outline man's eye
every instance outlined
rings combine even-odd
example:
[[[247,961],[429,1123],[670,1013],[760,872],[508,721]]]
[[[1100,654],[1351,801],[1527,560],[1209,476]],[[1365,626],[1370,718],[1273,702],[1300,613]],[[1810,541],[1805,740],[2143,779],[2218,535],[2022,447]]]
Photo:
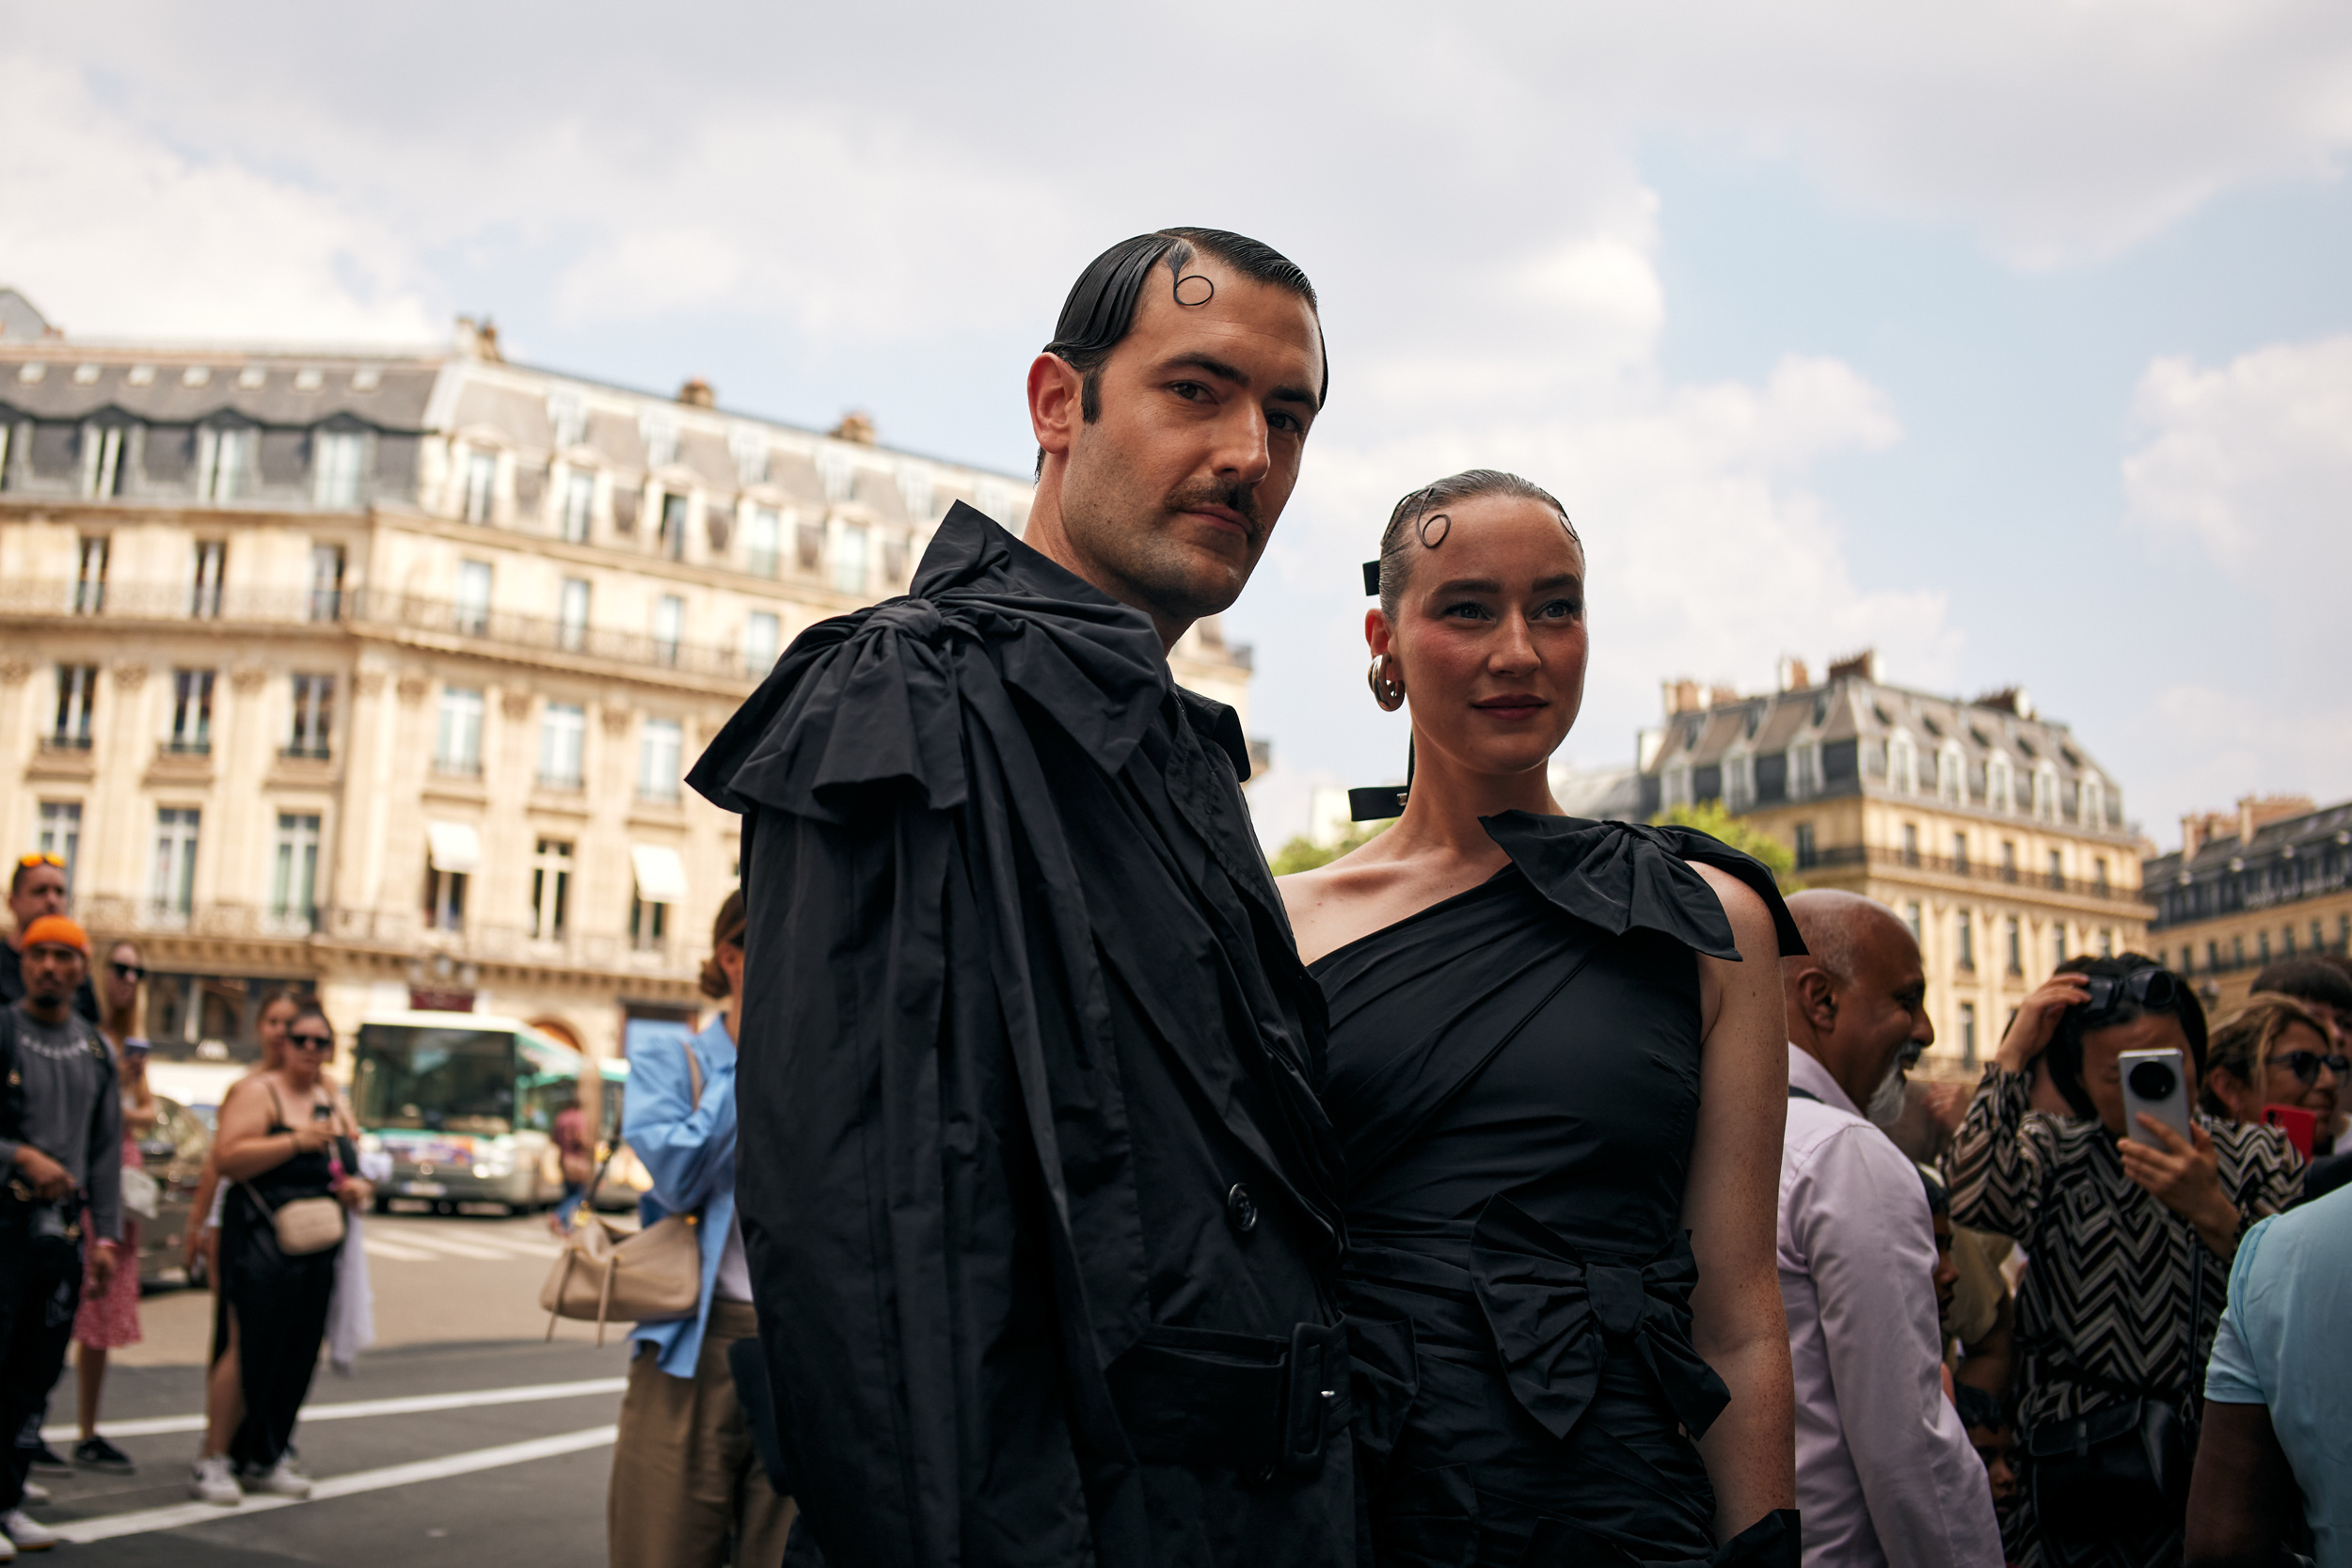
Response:
[[[1171,385],[1170,389],[1177,395],[1190,401],[1197,401],[1208,395],[1207,388],[1200,383],[1180,382]]]
[[[1443,616],[1483,620],[1491,618],[1491,612],[1486,606],[1475,601],[1463,601],[1448,607],[1440,612]]]
[[[1294,415],[1279,411],[1269,414],[1268,418],[1269,427],[1286,432],[1303,432],[1304,424]]]

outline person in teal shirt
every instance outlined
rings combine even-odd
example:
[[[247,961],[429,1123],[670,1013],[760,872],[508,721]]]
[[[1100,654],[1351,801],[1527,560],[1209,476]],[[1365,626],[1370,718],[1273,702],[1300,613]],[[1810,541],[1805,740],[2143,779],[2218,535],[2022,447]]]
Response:
[[[2229,1303],[2215,1339],[2206,1379],[2207,1415],[2192,1482],[2185,1555],[2188,1568],[2275,1561],[2291,1522],[2293,1488],[2298,1485],[2316,1568],[2352,1568],[2352,1343],[2344,1331],[2352,1321],[2352,1189],[2345,1189],[2256,1224],[2238,1247],[2229,1284]]]

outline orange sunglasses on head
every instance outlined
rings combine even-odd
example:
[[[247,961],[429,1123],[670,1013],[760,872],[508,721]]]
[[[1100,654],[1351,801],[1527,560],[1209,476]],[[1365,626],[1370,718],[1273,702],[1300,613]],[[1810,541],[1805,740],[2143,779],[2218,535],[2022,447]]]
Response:
[[[19,869],[28,869],[41,864],[45,864],[63,870],[67,864],[62,857],[47,852],[35,852],[22,855],[17,863]]]

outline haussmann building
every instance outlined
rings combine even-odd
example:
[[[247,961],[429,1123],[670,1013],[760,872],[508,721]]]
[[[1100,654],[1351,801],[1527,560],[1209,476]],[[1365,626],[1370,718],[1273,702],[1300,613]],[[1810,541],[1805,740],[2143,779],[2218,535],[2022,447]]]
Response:
[[[672,398],[501,361],[492,332],[462,323],[453,347],[410,354],[81,341],[52,329],[19,294],[0,293],[0,816],[16,853],[45,848],[68,860],[76,911],[98,939],[135,936],[151,972],[146,1025],[160,1055],[249,1056],[255,997],[287,981],[313,988],[346,1035],[363,1015],[421,1006],[519,1017],[599,1056],[620,1050],[629,1019],[691,1019],[712,915],[737,879],[738,822],[681,787],[681,774],[796,635],[812,624],[900,592],[947,505],[961,499],[1017,531],[1032,497],[1028,479],[887,449],[855,415],[829,434],[723,409],[698,380]],[[1177,680],[1246,711],[1248,659],[1207,620],[1174,650]]]

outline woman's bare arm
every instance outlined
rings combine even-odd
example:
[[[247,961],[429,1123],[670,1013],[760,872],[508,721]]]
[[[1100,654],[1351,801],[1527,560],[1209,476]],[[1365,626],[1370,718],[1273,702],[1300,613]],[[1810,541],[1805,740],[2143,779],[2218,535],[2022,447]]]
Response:
[[[1683,1210],[1700,1275],[1693,1298],[1693,1346],[1729,1388],[1731,1402],[1698,1443],[1716,1495],[1718,1538],[1726,1541],[1773,1510],[1794,1507],[1793,1382],[1776,1259],[1778,1185],[1787,1101],[1788,1046],[1775,927],[1762,899],[1736,879],[1708,866],[1697,866],[1721,898],[1743,962],[1700,958],[1704,1034],[1700,1109]]]

